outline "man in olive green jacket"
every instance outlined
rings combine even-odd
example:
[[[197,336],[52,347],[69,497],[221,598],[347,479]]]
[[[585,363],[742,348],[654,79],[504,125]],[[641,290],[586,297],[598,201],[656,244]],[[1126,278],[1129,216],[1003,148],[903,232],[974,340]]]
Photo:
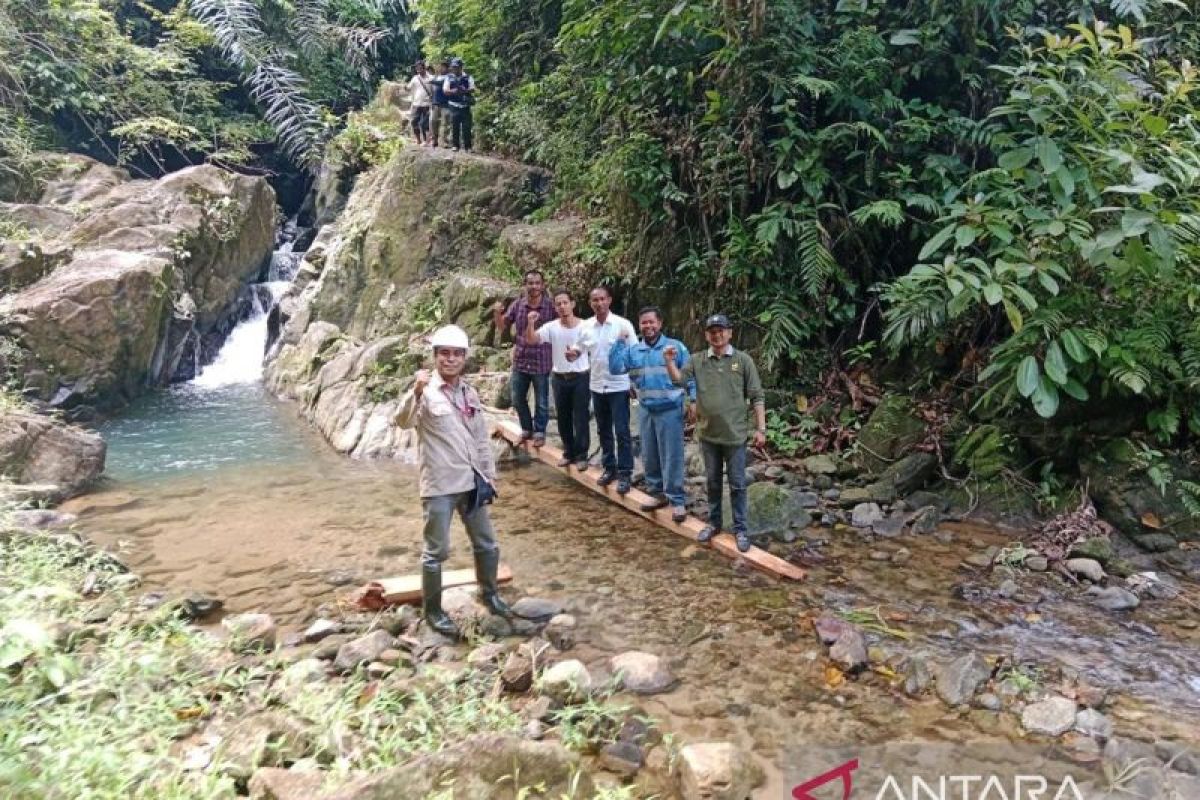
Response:
[[[710,510],[708,524],[699,535],[698,542],[707,543],[721,530],[723,473],[728,474],[735,538],[739,551],[746,552],[752,546],[747,531],[748,504],[746,486],[747,439],[751,436],[747,406],[753,407],[755,422],[753,441],[756,448],[765,445],[765,402],[761,383],[755,364],[748,354],[734,349],[731,344],[732,327],[726,315],[714,314],[705,321],[705,336],[709,346],[706,351],[696,354],[681,368],[675,365],[675,353],[663,351],[669,376],[680,387],[695,379],[698,419],[698,432],[707,475],[707,492]]]

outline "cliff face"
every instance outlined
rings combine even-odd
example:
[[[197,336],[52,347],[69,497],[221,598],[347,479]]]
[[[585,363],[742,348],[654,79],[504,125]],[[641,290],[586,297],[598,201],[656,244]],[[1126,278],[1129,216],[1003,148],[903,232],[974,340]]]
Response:
[[[204,336],[231,323],[232,304],[246,282],[262,271],[273,245],[276,197],[264,179],[242,176],[211,166],[191,167],[154,181],[130,180],[127,173],[80,156],[51,157],[57,171],[37,197],[19,198],[29,202],[0,204],[0,215],[7,219],[10,238],[0,248],[0,332],[16,344],[4,351],[9,371],[21,373],[28,393],[55,406],[119,406],[150,386],[169,382],[181,358]]]
[[[322,228],[300,268],[296,282],[281,301],[272,321],[274,343],[268,355],[266,378],[273,392],[300,401],[304,414],[338,450],[356,457],[403,457],[410,444],[408,435],[391,424],[397,399],[411,374],[428,359],[423,335],[439,323],[457,322],[471,333],[476,365],[503,371],[503,357],[491,349],[496,343],[488,309],[496,300],[513,297],[516,288],[479,273],[502,231],[539,204],[548,188],[548,175],[535,168],[490,157],[405,147],[383,165],[360,176],[336,221]],[[473,378],[492,403],[502,394],[504,375],[488,373]]]

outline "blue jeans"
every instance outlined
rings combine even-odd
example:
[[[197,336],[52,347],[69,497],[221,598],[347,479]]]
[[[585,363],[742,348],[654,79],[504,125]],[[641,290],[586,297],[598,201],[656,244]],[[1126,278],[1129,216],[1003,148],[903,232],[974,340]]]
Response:
[[[513,370],[510,382],[511,399],[518,416],[523,433],[545,434],[549,415],[549,374],[535,374]],[[535,400],[535,411],[532,420],[528,402],[528,392],[531,382],[534,388]]]
[[[589,403],[591,394],[589,386],[589,375],[586,371],[565,377],[554,375],[551,380],[554,394],[559,435],[563,443],[564,456],[574,462],[587,460],[590,446]]]
[[[499,550],[487,505],[485,505],[472,512],[468,512],[472,492],[459,493],[422,498],[424,548],[421,557],[423,569],[437,569],[449,556],[451,547],[450,528],[455,511],[457,511],[466,529],[474,554]]]
[[[644,405],[639,407],[639,425],[642,457],[645,470],[645,490],[652,495],[665,494],[672,506],[684,506],[686,501],[684,490],[684,431],[682,406],[659,411],[650,411]]]
[[[603,453],[603,466],[606,471],[615,471],[619,476],[630,477],[633,469],[633,459],[630,426],[630,404],[628,391],[605,393],[592,392],[593,409],[596,418],[598,433]]]
[[[701,440],[701,448],[707,476],[707,495],[710,508],[708,523],[718,528],[722,528],[722,502],[723,472],[728,475],[732,507],[734,533],[747,531],[748,501],[746,487],[746,465],[747,449],[745,445],[724,445]]]

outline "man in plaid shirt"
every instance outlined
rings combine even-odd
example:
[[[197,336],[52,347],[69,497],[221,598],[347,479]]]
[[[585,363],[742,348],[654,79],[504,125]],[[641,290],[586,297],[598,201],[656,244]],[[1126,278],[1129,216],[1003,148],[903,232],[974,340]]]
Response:
[[[552,350],[550,344],[530,344],[525,336],[529,312],[536,311],[540,320],[549,320],[556,317],[552,301],[546,294],[544,277],[539,270],[529,270],[524,277],[525,292],[505,309],[499,300],[493,307],[495,325],[503,336],[515,325],[515,341],[510,389],[513,405],[517,412],[522,430],[522,441],[532,439],[534,447],[541,447],[545,442],[545,434],[549,416],[549,389],[552,366]],[[535,408],[531,418],[527,394],[531,383],[534,388]]]

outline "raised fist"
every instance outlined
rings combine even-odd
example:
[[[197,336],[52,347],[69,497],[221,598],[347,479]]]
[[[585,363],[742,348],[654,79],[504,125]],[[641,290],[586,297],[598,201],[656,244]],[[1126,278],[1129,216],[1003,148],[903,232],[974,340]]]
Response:
[[[426,369],[420,369],[415,374],[415,380],[413,386],[413,390],[416,396],[420,397],[424,389],[429,383],[432,377],[431,371]]]
[[[580,350],[575,346],[571,346],[566,349],[564,354],[567,361],[570,362],[577,360],[580,354]]]
[[[670,362],[674,362],[678,355],[678,349],[673,345],[669,344],[663,347],[663,356],[666,361]]]
[[[532,310],[528,312],[527,317],[528,325],[531,327],[535,327],[540,319],[540,314],[537,310]]]
[[[501,300],[496,300],[492,306],[492,309],[494,312],[501,313],[505,310],[505,303]]]

